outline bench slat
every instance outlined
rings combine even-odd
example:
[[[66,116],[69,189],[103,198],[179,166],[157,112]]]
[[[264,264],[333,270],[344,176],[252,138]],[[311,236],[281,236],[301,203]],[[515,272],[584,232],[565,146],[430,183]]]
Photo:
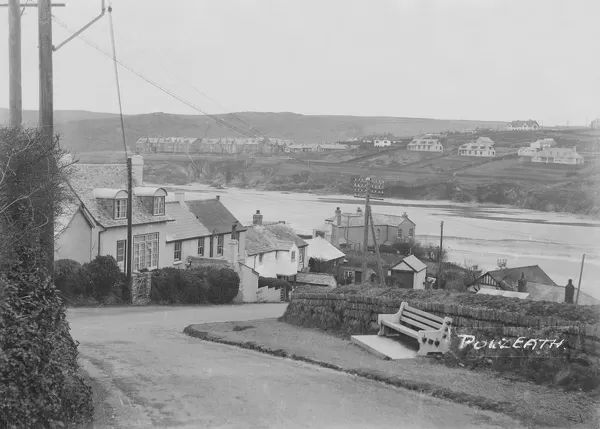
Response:
[[[382,323],[387,326],[397,331],[405,334],[414,338],[418,339],[418,335],[417,331],[415,331],[407,327],[391,322],[387,321],[383,321]]]
[[[404,308],[403,312],[406,311],[411,312],[424,317],[440,323],[441,324],[443,323],[444,319],[440,317],[415,308],[407,305]]]
[[[436,330],[436,329],[422,323],[413,319],[407,317],[403,315],[403,316],[400,317],[400,321],[411,325],[417,327],[419,331],[422,330]],[[440,327],[436,328],[439,329],[439,328]]]
[[[438,323],[437,321],[433,321],[410,312],[405,311],[400,315],[403,317],[407,317],[416,321],[418,321],[428,327],[423,329],[431,330],[430,329],[436,330],[440,329],[443,325],[442,323]]]

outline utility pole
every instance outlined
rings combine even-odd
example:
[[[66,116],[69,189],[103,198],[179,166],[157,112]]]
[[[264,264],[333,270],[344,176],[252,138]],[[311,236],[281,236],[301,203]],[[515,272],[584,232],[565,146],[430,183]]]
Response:
[[[442,272],[443,250],[443,228],[444,222],[442,221],[440,226],[441,230],[440,235],[440,243],[438,255],[438,273],[437,278],[438,289],[442,288],[441,287],[441,280],[442,282],[441,276]]]
[[[576,306],[578,304],[578,300],[579,298],[583,271],[585,259],[585,254],[583,254],[580,272],[577,291],[575,302]]]
[[[21,19],[20,0],[9,0],[8,6],[9,10],[9,82],[10,80],[9,89],[10,93],[9,97],[10,123],[10,127],[20,127],[22,123],[22,87],[21,64]]]
[[[382,264],[378,244],[374,223],[371,211],[369,206],[369,217],[374,243],[377,260],[378,265],[378,269],[381,283],[385,284],[385,275]]]
[[[130,303],[132,299],[131,293],[133,289],[132,280],[132,252],[133,248],[132,227],[132,204],[133,200],[132,169],[132,158],[128,156],[127,161],[128,191],[127,216],[127,230],[126,253],[126,270],[128,290],[124,293],[122,298],[128,303]]]
[[[368,268],[368,246],[369,220],[372,224],[372,216],[370,216],[370,200],[373,199],[382,200],[383,198],[372,197],[371,193],[382,197],[384,193],[384,180],[373,180],[369,177],[363,179],[359,178],[355,178],[354,181],[355,198],[365,198],[364,228],[363,247],[363,255],[362,272],[363,282]],[[373,232],[374,243],[376,248],[376,253],[379,259],[379,253],[378,251],[375,233]],[[380,280],[384,281],[384,277]]]

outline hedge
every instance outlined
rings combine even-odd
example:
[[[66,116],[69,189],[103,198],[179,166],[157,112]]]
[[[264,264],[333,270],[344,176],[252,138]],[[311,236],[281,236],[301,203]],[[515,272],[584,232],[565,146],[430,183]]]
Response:
[[[169,267],[152,271],[151,301],[160,304],[202,304],[206,303],[219,304],[231,303],[238,293],[240,280],[239,275],[231,269],[214,266],[192,268],[185,270]]]
[[[64,305],[58,291],[49,281],[41,279],[38,274],[10,272],[8,277],[0,278],[0,428],[17,427],[57,427],[65,423],[71,424],[85,421],[93,415],[92,392],[80,374],[77,362],[77,343],[72,339]]]

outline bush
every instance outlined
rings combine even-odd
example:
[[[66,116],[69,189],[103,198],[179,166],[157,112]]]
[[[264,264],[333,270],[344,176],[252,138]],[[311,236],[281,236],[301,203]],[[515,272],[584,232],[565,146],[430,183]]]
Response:
[[[92,295],[95,299],[101,299],[106,297],[112,292],[116,285],[124,282],[124,275],[121,271],[114,257],[108,255],[106,256],[98,256],[89,263],[84,264],[80,270],[79,279],[88,295]]]
[[[37,274],[10,272],[10,278],[0,278],[0,427],[29,427],[55,425],[59,422],[79,423],[93,416],[92,396],[91,389],[78,372],[77,355],[77,345],[70,335],[65,309],[57,288]]]
[[[79,271],[82,265],[78,262],[70,259],[61,259],[54,262],[54,284],[64,296],[69,297],[83,294],[83,289],[81,284],[79,281]]]
[[[208,299],[211,304],[227,304],[232,302],[239,292],[240,277],[234,270],[227,268],[216,269],[218,268],[213,268],[208,270],[208,276],[210,287],[210,291]]]

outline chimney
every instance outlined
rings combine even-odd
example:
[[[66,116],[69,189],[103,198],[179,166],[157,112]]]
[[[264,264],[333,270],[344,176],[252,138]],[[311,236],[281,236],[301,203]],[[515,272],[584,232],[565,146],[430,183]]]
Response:
[[[518,292],[525,293],[526,293],[527,289],[527,279],[526,281],[523,271],[521,277],[518,281]]]
[[[238,246],[239,248],[239,243],[237,239],[231,239],[229,242],[229,262],[233,265],[233,269],[238,272],[238,265],[239,257],[238,253],[239,251]]]
[[[180,202],[178,203],[183,204],[185,201],[185,193],[182,191],[177,191],[174,193],[175,197],[175,201]]]
[[[405,211],[402,215],[402,218],[406,219],[407,218],[408,218],[407,214]]]
[[[144,164],[143,157],[139,155],[135,155],[131,157],[132,168],[132,172],[133,186],[135,187],[139,187],[143,186],[143,168]]]
[[[335,211],[335,218],[336,224],[337,226],[341,225],[341,212],[340,207],[337,207]]]
[[[216,198],[217,201],[220,201],[220,195],[217,195]]]
[[[257,209],[256,214],[253,215],[253,225],[262,225],[263,216],[260,212],[260,210],[258,210]]]
[[[573,284],[572,283],[572,279],[569,279],[567,286],[565,288],[565,303],[573,304],[574,300],[574,294],[575,288]]]
[[[232,225],[231,237],[232,241],[233,239],[237,240],[237,222]]]
[[[359,207],[357,207],[357,209],[356,213],[358,214],[362,213],[362,209]]]

